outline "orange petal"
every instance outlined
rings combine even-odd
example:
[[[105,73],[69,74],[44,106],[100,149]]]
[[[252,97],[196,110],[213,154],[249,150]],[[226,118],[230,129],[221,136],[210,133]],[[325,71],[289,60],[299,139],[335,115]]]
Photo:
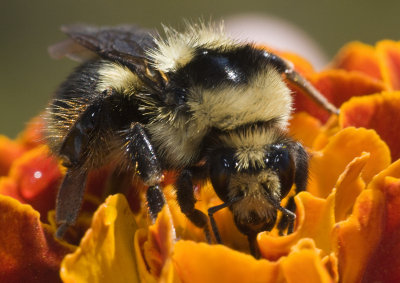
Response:
[[[364,152],[361,156],[353,159],[347,166],[344,172],[340,176],[335,186],[336,190],[335,198],[335,220],[336,222],[344,220],[350,213],[354,203],[356,199],[360,193],[366,186],[364,181],[361,177],[361,173],[370,158],[370,154]]]
[[[66,256],[62,262],[60,274],[64,282],[140,282],[137,269],[133,239],[137,227],[124,195],[117,194],[107,198],[106,202],[98,208],[93,218],[92,225],[85,235],[76,251],[72,254]]]
[[[13,141],[6,137],[0,135],[0,176],[2,176],[7,175],[12,164],[16,159],[22,155],[25,150],[21,145],[14,141]]]
[[[392,40],[385,40],[377,43],[376,48],[380,60],[380,64],[383,80],[388,85],[394,90],[400,90],[400,42],[390,41]]]
[[[339,274],[343,283],[350,282],[360,282],[367,264],[378,244],[381,236],[383,226],[382,219],[384,211],[384,198],[383,193],[377,190],[365,189],[358,197],[351,216],[345,221],[340,222],[336,224],[334,232],[334,238],[337,243],[339,267]]]
[[[354,96],[358,96],[380,92],[386,89],[385,85],[381,82],[377,81],[366,75],[356,72],[349,72],[342,70],[328,70],[318,73],[316,73],[308,77],[309,81],[333,104],[338,107],[339,107],[347,100]],[[329,114],[323,109],[315,103],[305,94],[301,91],[297,91],[295,95],[295,104],[294,104],[296,111],[305,111],[324,122],[329,118]]]
[[[390,153],[387,146],[373,130],[368,130],[361,128],[346,128],[331,138],[327,146],[321,151],[313,153],[310,162],[310,180],[307,190],[313,194],[320,197],[324,197],[328,196],[334,187],[340,175],[344,171],[346,167],[354,158],[359,156],[364,152],[369,152],[371,155],[371,161],[367,163],[362,173],[362,177],[364,181],[369,182],[373,176],[385,168],[390,164]]]
[[[264,260],[256,260],[251,256],[233,250],[221,245],[210,245],[203,243],[197,243],[190,241],[178,241],[175,246],[172,259],[178,274],[182,282],[189,282],[193,283],[200,282],[204,282],[211,283],[216,282],[220,283],[227,282],[272,282],[279,282],[283,280],[279,275],[279,267],[278,263]]]
[[[400,178],[400,159],[399,159],[383,170],[373,178],[369,185],[370,186],[378,188],[384,187],[386,177],[389,176],[397,178]]]
[[[400,244],[399,240],[400,236],[400,216],[399,212],[400,202],[400,178],[385,177],[383,186],[378,188],[372,188],[383,191],[385,199],[384,221],[384,225],[379,245],[376,248],[365,269],[365,273],[363,277],[364,282],[400,282]]]
[[[353,98],[342,106],[340,114],[339,121],[342,127],[350,127],[348,126],[362,127],[374,129],[390,148],[392,159],[395,160],[400,157],[400,146],[398,133],[400,132],[400,92],[386,92],[386,93],[354,98]]]
[[[380,68],[379,59],[375,48],[369,45],[359,42],[351,42],[343,47],[338,53],[332,63],[332,68],[336,68],[343,69],[349,71],[358,71],[378,80],[382,80],[382,76]]]
[[[339,280],[338,261],[338,260],[333,251],[332,253],[326,256],[322,259],[322,261],[325,267],[328,271],[331,277],[332,279],[333,277],[333,282],[338,282]]]
[[[305,112],[301,112],[299,113],[295,113],[291,118],[289,128],[290,135],[307,147],[312,147],[313,143],[315,139],[321,131],[321,122],[317,119]]]
[[[9,197],[0,195],[0,282],[60,282],[59,269],[60,263],[65,254],[73,251],[73,247],[62,243],[54,239],[53,235],[55,231],[48,225],[40,223],[39,214],[28,205],[23,205],[16,200]]]
[[[286,282],[305,282],[309,283],[316,282],[314,283],[324,282],[328,283],[333,281],[333,279],[329,273],[320,257],[319,250],[315,246],[314,241],[311,239],[305,238],[307,239],[302,239],[293,247],[291,252],[288,257],[280,259],[281,265]]]
[[[313,142],[312,147],[315,150],[321,150],[328,144],[331,137],[338,133],[341,129],[339,126],[338,120],[338,116],[334,115],[331,115],[327,122],[324,124],[319,133],[316,137]]]
[[[297,227],[294,233],[290,234],[290,235],[278,237],[265,232],[260,233],[257,238],[262,256],[270,260],[276,260],[283,256],[288,255],[292,247],[302,238],[311,238],[315,241],[316,247],[322,250],[326,256],[331,250],[330,232],[334,224],[334,193],[326,199],[318,198],[307,192],[302,192],[296,196],[297,214]]]

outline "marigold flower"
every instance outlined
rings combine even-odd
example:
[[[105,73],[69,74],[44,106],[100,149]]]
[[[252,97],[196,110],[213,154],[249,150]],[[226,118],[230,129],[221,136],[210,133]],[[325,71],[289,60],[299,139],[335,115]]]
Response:
[[[257,240],[262,257],[258,261],[249,254],[247,239],[236,229],[229,208],[217,212],[215,217],[224,245],[208,244],[202,230],[194,226],[182,213],[176,202],[173,186],[175,172],[167,172],[163,185],[167,203],[153,225],[149,219],[143,194],[145,187],[138,179],[127,194],[109,194],[109,180],[113,178],[112,170],[106,166],[93,173],[89,179],[83,207],[77,224],[63,240],[56,240],[53,235],[55,230],[54,217],[55,194],[64,173],[64,168],[50,155],[41,135],[43,123],[39,117],[15,140],[0,136],[0,282],[58,282],[234,282],[395,282],[400,281],[400,168],[398,134],[400,130],[400,92],[394,90],[400,89],[400,43],[386,40],[371,46],[355,42],[344,46],[327,69],[317,73],[306,60],[292,53],[280,52],[280,55],[294,62],[295,68],[305,76],[341,110],[339,116],[329,116],[299,91],[294,89],[296,111],[291,120],[290,133],[307,147],[310,157],[310,178],[307,191],[296,195],[297,215],[294,233],[279,237],[277,229],[259,234]],[[209,183],[196,189],[196,207],[206,213],[208,208],[221,203]]]

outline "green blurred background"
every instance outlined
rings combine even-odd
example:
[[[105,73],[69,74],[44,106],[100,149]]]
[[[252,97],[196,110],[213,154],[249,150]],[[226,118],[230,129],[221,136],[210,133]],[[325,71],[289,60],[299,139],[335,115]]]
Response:
[[[348,41],[357,40],[372,44],[381,39],[388,38],[398,40],[400,36],[399,20],[400,8],[400,1],[352,0],[314,0],[310,1],[290,0],[251,0],[239,1],[235,0],[169,1],[144,1],[122,0],[117,1],[105,0],[94,1],[76,0],[61,1],[27,0],[2,0],[0,21],[1,37],[0,52],[1,56],[0,75],[0,133],[13,137],[22,130],[26,122],[44,108],[51,94],[57,86],[76,64],[66,59],[59,61],[51,59],[47,53],[47,47],[66,38],[58,29],[62,24],[80,22],[107,25],[123,23],[136,23],[145,27],[160,27],[160,23],[176,26],[182,25],[182,18],[196,19],[200,17],[217,19],[228,18],[233,15],[253,13],[276,16],[287,20],[310,34],[327,54],[330,59],[342,45]],[[295,52],[296,46],[287,48]]]

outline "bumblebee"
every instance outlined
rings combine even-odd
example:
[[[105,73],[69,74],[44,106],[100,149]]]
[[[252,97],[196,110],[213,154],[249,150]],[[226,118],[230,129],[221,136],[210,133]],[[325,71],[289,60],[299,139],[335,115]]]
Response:
[[[164,170],[173,170],[179,173],[175,185],[177,201],[183,213],[197,226],[205,230],[207,238],[211,240],[210,224],[217,243],[222,243],[213,215],[225,206],[231,210],[236,227],[248,237],[252,255],[259,256],[256,237],[259,232],[272,229],[276,225],[278,210],[283,216],[277,226],[281,232],[292,233],[296,216],[294,200],[290,198],[285,208],[280,204],[294,183],[297,193],[306,189],[308,174],[308,156],[302,145],[288,136],[286,129],[292,110],[292,97],[284,78],[300,87],[329,112],[336,113],[337,109],[332,105],[295,70],[291,63],[250,43],[237,42],[225,35],[221,25],[199,23],[188,25],[186,31],[181,33],[166,27],[164,36],[132,26],[102,27],[75,25],[62,27],[71,40],[54,48],[51,53],[85,59],[84,63],[77,68],[58,89],[47,110],[47,140],[52,151],[61,158],[67,171],[58,192],[56,207],[56,220],[59,226],[56,235],[62,237],[67,228],[75,223],[82,203],[88,172],[113,161],[126,172],[137,173],[147,186],[146,197],[150,216],[154,220],[166,202],[160,185]],[[195,207],[194,184],[208,179],[223,204],[208,209],[208,216]]]

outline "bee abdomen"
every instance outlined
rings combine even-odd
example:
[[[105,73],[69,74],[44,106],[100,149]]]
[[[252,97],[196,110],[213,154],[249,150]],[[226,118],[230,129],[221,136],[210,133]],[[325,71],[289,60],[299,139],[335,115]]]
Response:
[[[120,86],[121,78],[116,75],[115,80],[119,84],[116,86],[108,79],[101,73],[105,68],[109,73],[110,68],[121,68],[127,72],[131,72],[110,61],[98,60],[85,63],[77,68],[58,89],[47,110],[46,116],[47,122],[47,140],[50,147],[55,154],[60,156],[68,163],[76,159],[86,160],[88,167],[96,167],[105,163],[114,149],[122,147],[124,142],[120,135],[124,130],[129,129],[132,122],[140,122],[137,106],[134,96],[128,96]]]

